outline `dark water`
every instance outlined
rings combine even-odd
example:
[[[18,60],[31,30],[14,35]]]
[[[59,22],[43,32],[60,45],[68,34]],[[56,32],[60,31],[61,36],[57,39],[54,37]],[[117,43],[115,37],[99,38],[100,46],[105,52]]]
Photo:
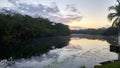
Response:
[[[101,62],[109,61],[118,60],[119,54],[114,52],[111,52],[110,49],[110,45],[116,45],[116,41],[114,37],[105,37],[101,36],[87,35],[73,35],[70,37],[56,37],[37,39],[30,40],[20,43],[22,44],[17,45],[13,45],[6,47],[2,47],[1,45],[0,55],[1,53],[0,60],[1,58],[0,64],[0,68],[79,68],[83,66],[84,66],[87,68],[92,68],[96,65],[100,65]],[[11,47],[12,46],[14,47]]]

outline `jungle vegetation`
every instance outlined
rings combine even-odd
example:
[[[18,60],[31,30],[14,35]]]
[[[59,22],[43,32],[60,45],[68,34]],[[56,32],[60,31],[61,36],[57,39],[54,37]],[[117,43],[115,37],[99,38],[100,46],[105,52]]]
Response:
[[[70,31],[68,25],[63,25],[65,24],[59,23],[51,22],[49,19],[40,17],[33,17],[26,15],[24,15],[17,13],[9,11],[5,10],[7,11],[1,12],[0,13],[0,42],[4,42],[5,40],[5,43],[8,43],[14,40],[23,40],[33,38],[47,37],[56,36],[65,36],[70,34]]]

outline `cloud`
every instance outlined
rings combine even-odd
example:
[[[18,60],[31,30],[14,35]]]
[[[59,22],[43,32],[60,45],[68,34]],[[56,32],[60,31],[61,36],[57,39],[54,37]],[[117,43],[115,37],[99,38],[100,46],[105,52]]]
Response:
[[[54,20],[61,22],[70,23],[74,21],[79,21],[83,18],[82,17],[79,10],[73,5],[68,5],[70,4],[66,5],[66,9],[65,10],[64,9],[65,13],[61,13],[57,16],[54,16]]]
[[[8,0],[0,0],[0,8],[6,8],[6,7],[10,8],[14,8],[14,5],[8,2]]]
[[[66,11],[65,9],[66,13],[65,18],[69,20],[70,21],[79,21],[83,18],[82,17],[80,13],[79,9],[78,9],[72,4],[68,4],[66,7]]]
[[[37,5],[31,3],[30,5],[30,3],[28,4],[20,1],[20,0],[17,1],[11,0],[8,1],[13,4],[15,7],[16,5],[16,8],[12,10],[16,10],[15,11],[20,13],[25,14],[32,16],[34,16],[38,15],[36,16],[49,17],[51,13],[52,15],[53,13],[56,14],[58,14],[56,13],[60,11],[59,10],[57,6],[58,5],[50,6],[46,6],[41,4],[37,4]]]
[[[66,8],[67,9],[72,12],[78,12],[78,9],[73,6],[75,5],[69,4],[68,4]]]
[[[79,10],[75,7],[73,6],[75,5],[66,5],[66,7],[65,12],[67,13],[62,13],[56,3],[54,2],[49,6],[44,5],[42,4],[38,1],[39,2],[35,1],[34,2],[31,0],[29,0],[29,2],[25,0],[15,0],[17,1],[13,0],[5,0],[4,6],[5,4],[5,6],[1,7],[0,8],[3,9],[4,8],[5,9],[14,11],[20,13],[24,15],[29,15],[35,17],[39,17],[39,16],[50,19],[52,21],[56,22],[60,22],[64,23],[73,21],[74,20],[81,20],[81,16],[82,17],[79,12]],[[10,3],[11,7],[10,6],[6,6],[8,3],[9,5]]]

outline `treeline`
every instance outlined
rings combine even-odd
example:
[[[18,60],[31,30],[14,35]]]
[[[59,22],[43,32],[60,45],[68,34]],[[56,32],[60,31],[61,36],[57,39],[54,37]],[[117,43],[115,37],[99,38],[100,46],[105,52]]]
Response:
[[[114,27],[108,27],[110,28],[106,28],[92,29],[87,29],[75,30],[71,30],[71,33],[76,34],[86,34],[99,35],[104,35],[108,36],[113,35],[118,35],[118,29]]]
[[[61,36],[69,35],[70,33],[69,27],[68,26],[61,23],[58,23],[52,22],[49,20],[45,18],[40,17],[34,18],[30,16],[26,15],[23,15],[16,13],[8,11],[4,11],[6,12],[0,12],[0,42],[4,40],[21,40],[31,38],[43,37],[56,36],[63,35]]]
[[[118,28],[114,27],[109,27],[111,28],[107,28],[103,33],[103,35],[109,35],[107,36],[112,35],[113,35],[117,36],[118,34]]]

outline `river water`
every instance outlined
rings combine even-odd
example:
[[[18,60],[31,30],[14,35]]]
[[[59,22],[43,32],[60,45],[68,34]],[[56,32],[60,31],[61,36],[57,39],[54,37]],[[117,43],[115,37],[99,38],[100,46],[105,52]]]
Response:
[[[48,48],[48,50],[44,52],[39,55],[30,54],[29,58],[23,57],[16,56],[20,58],[14,59],[11,57],[15,55],[12,55],[9,60],[5,59],[5,58],[0,61],[0,68],[80,68],[84,66],[87,68],[94,68],[95,65],[100,65],[101,62],[117,60],[118,58],[118,54],[110,51],[110,45],[111,45],[115,44],[112,42],[115,41],[115,38],[113,37],[96,36],[94,35],[73,35],[70,37],[66,37],[69,39],[63,38],[59,38],[65,41],[64,42],[60,42],[62,41],[55,38],[49,39],[48,38],[46,42],[46,40],[45,38],[44,41],[45,41],[44,44],[38,43],[35,47],[33,51],[38,49],[38,51],[40,50],[39,47],[37,47],[37,45],[46,46],[48,44],[53,45],[52,47]],[[32,52],[32,51],[32,48],[30,52],[29,50],[28,53],[36,53],[36,52]],[[25,54],[22,52],[16,52],[19,54]],[[32,45],[36,44],[36,42],[33,43],[34,44],[29,43]],[[37,42],[41,42],[41,40],[37,41]],[[40,49],[42,50],[43,49],[44,51],[44,48]],[[38,53],[42,52],[41,51],[37,53],[38,54]],[[53,39],[55,40],[52,40]],[[53,42],[50,42],[51,41]],[[56,41],[58,42],[55,42]],[[61,45],[63,46],[60,46]]]

